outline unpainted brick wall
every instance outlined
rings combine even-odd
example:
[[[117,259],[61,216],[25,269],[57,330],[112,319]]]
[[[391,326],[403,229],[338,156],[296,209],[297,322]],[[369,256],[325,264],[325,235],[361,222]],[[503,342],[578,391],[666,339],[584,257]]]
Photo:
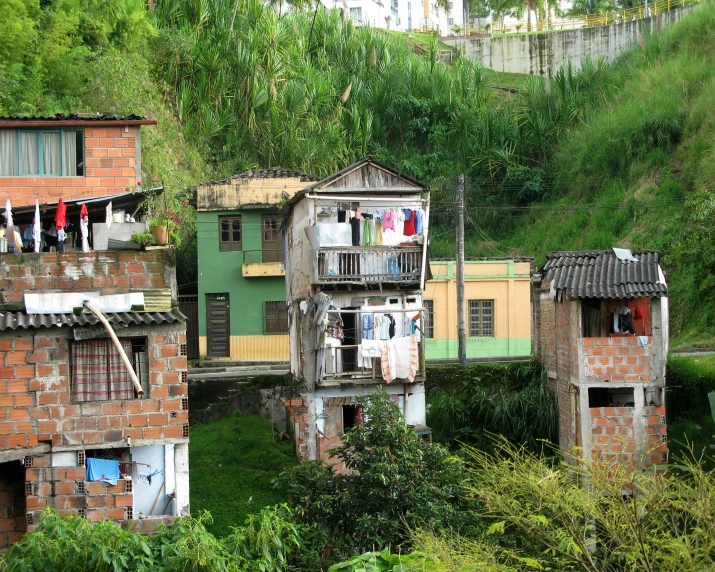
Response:
[[[646,450],[644,451],[645,459],[645,465],[648,466],[667,463],[669,450],[667,444],[667,437],[666,410],[665,406],[645,406],[644,409],[646,439],[645,444]]]
[[[62,292],[97,291],[105,295],[128,293],[133,290],[150,287],[171,287],[166,282],[165,270],[173,268],[173,255],[166,250],[159,249],[150,251],[118,251],[46,253],[6,254],[0,257],[0,302],[22,304],[24,292]]]
[[[13,461],[0,464],[0,551],[21,539],[27,528],[25,510],[25,469],[21,461]]]
[[[188,384],[182,381],[181,372],[187,370],[187,358],[180,355],[180,345],[186,342],[185,324],[167,326],[157,326],[146,331],[149,356],[149,396],[143,399],[72,403],[70,388],[69,345],[70,328],[41,329],[36,331],[0,332],[0,450],[38,446],[39,441],[49,442],[54,446],[61,446],[120,442],[131,436],[132,441],[163,439],[182,439],[188,424],[188,411],[181,399],[188,396]],[[137,335],[137,327],[119,330],[119,337]]]
[[[296,455],[299,460],[305,460],[307,457],[307,446],[305,440],[307,428],[307,407],[305,403],[305,398],[297,398],[287,399],[283,401],[287,411],[289,433],[293,435],[296,445]],[[297,424],[297,435],[295,434],[296,429]]]
[[[600,338],[583,338],[584,369],[587,379],[593,381],[624,382],[650,382],[655,381],[655,374],[653,368],[653,338],[648,336],[648,343],[646,347],[641,346],[637,336],[615,336]]]
[[[84,198],[105,196],[124,192],[128,186],[133,187],[137,181],[137,157],[140,152],[137,143],[138,126],[130,126],[126,133],[124,127],[97,127],[84,127],[85,141],[85,175],[77,177],[38,177],[30,176],[0,178],[0,200],[4,206],[6,199],[11,199],[13,207],[33,205],[37,199],[40,203],[57,202],[61,196],[65,201]]]

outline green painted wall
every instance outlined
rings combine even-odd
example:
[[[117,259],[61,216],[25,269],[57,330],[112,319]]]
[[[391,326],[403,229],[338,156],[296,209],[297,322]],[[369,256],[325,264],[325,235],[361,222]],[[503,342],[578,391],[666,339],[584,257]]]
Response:
[[[523,356],[531,354],[531,338],[468,338],[466,352],[468,358],[506,357],[511,356]],[[458,340],[447,340],[425,339],[425,359],[458,359]]]
[[[207,336],[205,294],[210,293],[218,293],[229,292],[230,299],[231,335],[263,335],[263,301],[285,301],[285,277],[266,277],[245,279],[242,275],[243,251],[219,252],[219,231],[218,216],[236,214],[236,211],[198,212],[198,233],[197,237],[199,282],[198,286],[199,298],[199,336]],[[272,211],[252,211],[241,211],[243,228],[242,245],[244,250],[262,250],[261,215]]]

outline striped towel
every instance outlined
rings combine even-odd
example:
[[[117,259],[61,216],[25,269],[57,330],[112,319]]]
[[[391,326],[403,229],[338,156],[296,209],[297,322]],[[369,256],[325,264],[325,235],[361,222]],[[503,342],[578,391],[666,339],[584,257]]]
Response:
[[[384,379],[388,383],[396,379],[405,379],[411,382],[414,381],[419,361],[418,349],[416,336],[406,336],[408,337],[395,338],[386,341],[383,347],[381,359],[382,373]]]

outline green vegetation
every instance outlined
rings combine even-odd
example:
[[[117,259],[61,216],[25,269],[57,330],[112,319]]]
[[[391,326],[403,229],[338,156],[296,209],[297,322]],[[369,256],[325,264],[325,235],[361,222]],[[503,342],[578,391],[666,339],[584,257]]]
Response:
[[[465,443],[489,451],[493,445],[492,434],[498,434],[535,452],[543,451],[544,441],[558,442],[558,407],[555,393],[549,388],[543,370],[537,362],[503,365],[471,365],[466,368],[430,368],[428,378],[432,387],[427,397],[428,409],[427,423],[432,428],[435,440],[455,448]]]
[[[269,422],[257,416],[236,415],[193,427],[191,433],[190,450],[191,486],[192,513],[197,517],[206,509],[213,515],[213,523],[206,523],[207,530],[223,538],[228,535],[231,527],[240,525],[249,514],[258,512],[263,508],[283,501],[285,497],[280,491],[273,488],[272,482],[280,473],[296,463],[292,441],[280,441]]]

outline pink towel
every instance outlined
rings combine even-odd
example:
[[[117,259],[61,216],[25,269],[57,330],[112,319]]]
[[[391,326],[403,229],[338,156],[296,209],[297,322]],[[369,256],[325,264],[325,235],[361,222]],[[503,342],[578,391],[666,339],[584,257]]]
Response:
[[[395,379],[406,379],[411,382],[414,381],[419,361],[418,349],[416,336],[409,336],[405,337],[388,339],[384,344],[381,359],[382,373],[383,377],[388,384]]]

